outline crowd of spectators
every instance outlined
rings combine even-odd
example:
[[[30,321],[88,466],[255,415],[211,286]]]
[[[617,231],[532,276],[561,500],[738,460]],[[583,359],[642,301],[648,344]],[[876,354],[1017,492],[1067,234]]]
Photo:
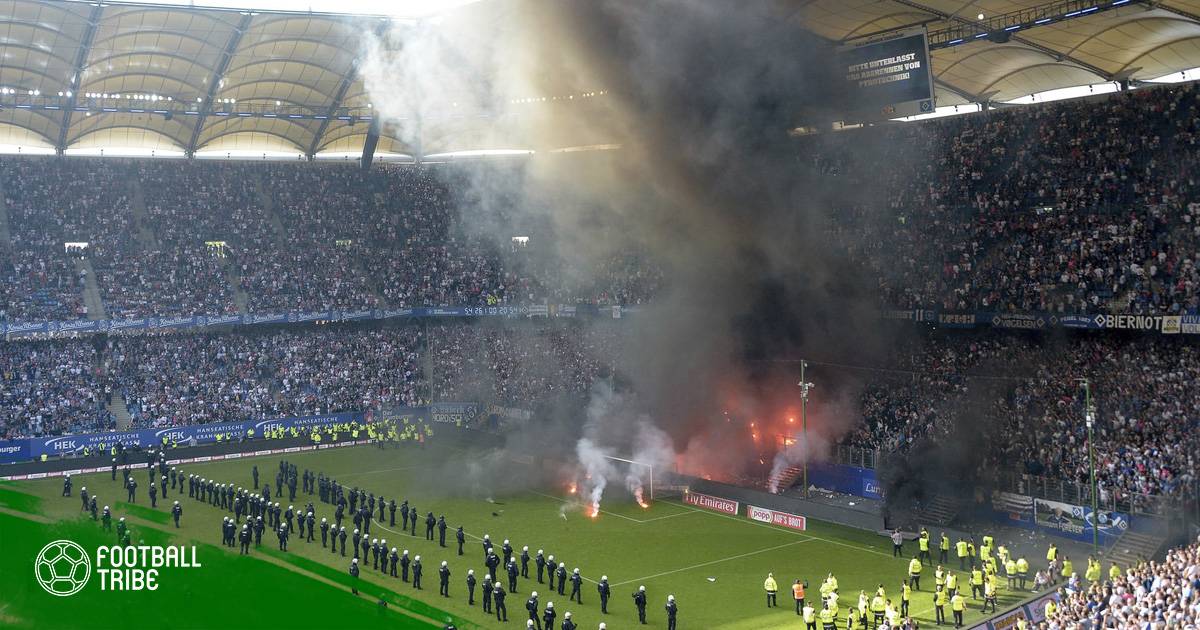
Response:
[[[662,283],[662,275],[646,252],[619,252],[585,271],[567,273],[551,242],[513,249],[501,209],[490,233],[464,224],[480,216],[479,208],[464,209],[464,204],[495,207],[452,187],[469,185],[462,175],[435,168],[382,166],[366,173],[353,165],[182,161],[23,158],[7,161],[3,176],[12,230],[11,249],[0,242],[0,272],[4,277],[4,317],[10,320],[68,320],[87,316],[82,296],[87,282],[75,259],[90,259],[101,299],[110,318],[439,306],[482,306],[560,301],[602,304],[636,304],[648,300]],[[67,253],[66,242],[86,242],[88,247]]]
[[[1194,628],[1200,625],[1200,542],[1168,551],[1164,560],[1143,563],[1128,569],[1117,579],[1091,582],[1088,586],[1064,589],[1062,598],[1056,610],[1043,623],[1050,630],[1129,628]]]
[[[316,326],[276,331],[110,336],[97,352],[93,339],[10,343],[4,346],[5,432],[49,433],[101,426],[108,422],[101,391],[121,394],[137,426],[163,426],[391,408],[437,401],[470,401],[537,410],[584,400],[595,382],[620,378],[621,322],[551,322],[452,322],[349,328]],[[1095,458],[1101,498],[1106,501],[1176,494],[1195,486],[1200,469],[1200,348],[1182,337],[1113,338],[1102,334],[1059,339],[986,332],[966,335],[925,335],[900,344],[888,361],[844,377],[831,367],[824,377],[834,384],[854,381],[862,420],[841,438],[841,444],[885,452],[906,452],[919,442],[957,443],[966,432],[977,436],[979,446],[971,446],[972,460],[986,475],[1001,472],[1089,485],[1089,463],[1080,378],[1089,380],[1095,406]]]
[[[863,424],[843,438],[844,444],[885,451],[904,451],[923,438],[946,443],[964,430],[980,433],[987,444],[978,463],[983,471],[1013,471],[1036,477],[1067,480],[1085,488],[1090,480],[1083,392],[1078,379],[1088,378],[1095,407],[1095,449],[1097,476],[1101,499],[1127,500],[1140,495],[1167,495],[1192,488],[1200,473],[1200,394],[1192,384],[1200,377],[1200,350],[1193,344],[1156,337],[1129,339],[1093,336],[1067,341],[1034,340],[1010,335],[991,334],[980,337],[944,337],[900,348],[891,367],[872,376],[862,390]]]
[[[162,335],[111,339],[106,350],[105,364],[119,387],[135,425],[156,427],[380,409],[416,405],[420,400],[419,329],[412,327],[366,331],[316,330],[259,334]]]
[[[0,403],[5,404],[0,421],[0,437],[113,429],[107,406],[114,391],[123,400],[135,427],[158,427],[417,406],[430,400],[483,402],[527,409],[584,395],[597,380],[610,377],[619,324],[581,325],[553,322],[494,324],[467,322],[426,326],[408,325],[353,329],[320,327],[260,332],[112,336],[98,346],[93,338],[8,343],[0,347]]]
[[[96,350],[92,344],[76,340],[32,343],[0,344],[0,440],[33,435],[60,435],[68,433],[103,431],[114,428],[113,419],[107,408],[112,392],[111,385],[99,369]]]
[[[485,197],[464,167],[382,165],[367,172],[348,164],[264,163],[21,157],[0,162],[11,235],[0,264],[6,284],[4,316],[11,320],[83,317],[80,271],[63,243],[84,241],[110,316],[130,316],[425,306],[514,304],[547,301],[636,304],[651,299],[664,282],[652,252],[616,252],[580,270],[541,238],[518,249],[504,246],[515,211],[504,204],[535,203],[498,192]],[[1186,84],[931,121],[820,135],[801,141],[799,149],[832,188],[834,236],[877,277],[884,306],[954,310],[1165,314],[1200,313],[1200,202],[1197,196],[1197,88]]]
[[[599,324],[585,327],[567,326],[521,326],[444,324],[430,327],[433,392],[436,399],[464,401],[484,400],[507,406],[527,408],[531,405],[559,402],[586,394],[597,380],[611,377],[620,326]]]
[[[1196,149],[1199,90],[1191,84],[1142,90],[1105,97],[1009,109],[912,125],[895,125],[814,138],[804,146],[814,166],[839,185],[846,205],[834,214],[841,222],[834,228],[860,260],[875,271],[885,303],[893,307],[991,311],[1033,311],[1067,313],[1124,312],[1151,314],[1200,314],[1198,182],[1194,176],[1200,157]]]

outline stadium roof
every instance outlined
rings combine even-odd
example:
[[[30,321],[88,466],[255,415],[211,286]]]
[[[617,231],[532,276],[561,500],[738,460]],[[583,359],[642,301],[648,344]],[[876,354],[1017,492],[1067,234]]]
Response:
[[[19,147],[26,152],[65,150],[72,153],[119,147],[168,154],[228,154],[353,155],[361,151],[371,116],[371,101],[356,71],[365,34],[471,2],[463,0],[199,0],[211,8],[163,4],[161,0],[122,2],[55,0],[0,0],[0,147]],[[796,0],[793,20],[834,42],[921,23],[930,30],[939,106],[984,101],[1009,101],[1050,90],[1127,79],[1149,79],[1200,66],[1200,0],[1104,0],[1062,0],[1039,4],[1017,0]],[[529,148],[512,144],[522,134],[481,132],[489,121],[479,120],[471,127],[447,123],[426,133],[424,152]],[[385,128],[377,152],[396,155],[417,153]],[[275,10],[300,6],[308,12]]]
[[[0,143],[30,148],[80,150],[99,147],[139,147],[171,154],[198,151],[255,151],[301,153],[361,151],[367,125],[357,123],[370,114],[370,102],[355,69],[365,33],[382,31],[396,21],[425,16],[438,9],[465,4],[473,0],[348,0],[339,4],[350,9],[382,8],[378,15],[296,12],[294,8],[333,8],[331,1],[283,2],[276,0],[210,0],[202,4],[257,7],[252,9],[182,7],[155,2],[83,2],[60,0],[0,0]],[[378,151],[404,153],[407,149],[394,139],[384,137]],[[272,11],[271,5],[293,7],[293,11]]]
[[[1057,0],[1049,3],[1026,0],[798,0],[793,19],[819,35],[835,41],[850,40],[905,26],[924,25],[929,29],[938,106],[984,101],[1012,101],[1024,96],[1067,87],[1125,80],[1148,80],[1200,66],[1200,0],[1139,1],[1135,0]]]

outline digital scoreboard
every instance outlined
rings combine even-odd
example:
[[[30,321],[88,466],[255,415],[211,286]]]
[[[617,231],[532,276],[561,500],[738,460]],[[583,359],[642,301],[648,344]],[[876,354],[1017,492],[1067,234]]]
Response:
[[[841,47],[837,52],[838,74],[844,82],[842,93],[847,104],[844,108],[847,122],[893,118],[934,112],[933,74],[930,66],[927,34],[924,28],[895,32]]]

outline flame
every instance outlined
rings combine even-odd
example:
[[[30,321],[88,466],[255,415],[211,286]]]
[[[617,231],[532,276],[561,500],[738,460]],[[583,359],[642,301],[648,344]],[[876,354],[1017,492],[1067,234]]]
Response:
[[[643,488],[639,486],[635,489],[634,493],[636,501],[643,509],[647,509],[650,507],[648,503],[644,501],[643,492]]]
[[[592,503],[590,517],[594,519],[597,518],[600,512],[600,505],[598,501]]]
[[[575,483],[571,483],[568,488],[568,492],[573,495],[577,493],[577,484]]]

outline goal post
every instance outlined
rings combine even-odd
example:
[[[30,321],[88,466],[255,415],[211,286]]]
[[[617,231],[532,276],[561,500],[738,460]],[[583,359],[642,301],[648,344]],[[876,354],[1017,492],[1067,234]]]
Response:
[[[623,464],[629,471],[626,475],[626,479],[631,479],[646,480],[641,485],[648,493],[648,500],[654,500],[655,480],[655,472],[652,464],[619,457],[606,455],[604,459]],[[636,491],[632,484],[627,484],[631,492]],[[633,471],[639,471],[637,474]]]

